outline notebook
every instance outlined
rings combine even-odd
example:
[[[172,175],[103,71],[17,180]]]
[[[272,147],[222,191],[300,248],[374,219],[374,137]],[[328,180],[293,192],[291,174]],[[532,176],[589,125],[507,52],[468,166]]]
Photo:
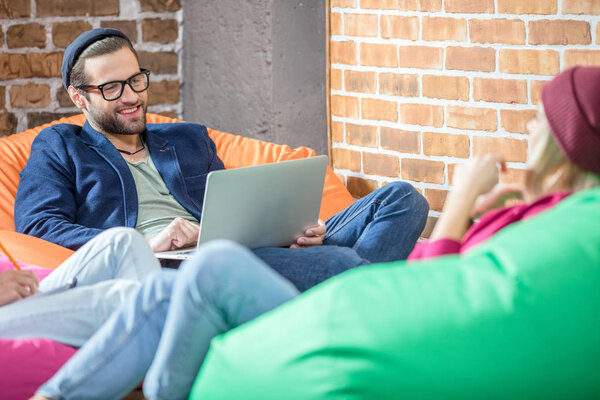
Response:
[[[198,245],[216,239],[229,239],[252,249],[274,246],[290,246],[309,227],[317,224],[328,159],[326,155],[302,159],[227,170],[212,171],[208,174],[200,224]],[[158,259],[191,259],[197,248],[154,253]]]

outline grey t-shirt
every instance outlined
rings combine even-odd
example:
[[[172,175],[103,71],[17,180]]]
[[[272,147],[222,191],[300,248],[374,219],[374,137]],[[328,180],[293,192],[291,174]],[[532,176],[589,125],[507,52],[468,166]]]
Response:
[[[133,176],[136,186],[138,198],[138,214],[135,228],[147,238],[150,238],[156,235],[177,217],[180,217],[198,224],[198,220],[196,219],[186,210],[179,204],[169,191],[154,164],[148,150],[145,161],[133,162],[126,161]]]

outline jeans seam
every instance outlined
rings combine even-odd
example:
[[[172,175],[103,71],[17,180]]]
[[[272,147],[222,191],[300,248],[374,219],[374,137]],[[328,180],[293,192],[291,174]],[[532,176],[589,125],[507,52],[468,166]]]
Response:
[[[240,290],[236,287],[230,284],[225,285],[221,283],[218,283],[214,285],[215,288],[219,287],[219,291],[223,292],[225,297],[230,298],[236,296],[243,301],[239,303],[249,304],[253,305],[255,309],[259,308],[263,309],[266,308],[266,303],[259,301],[255,296],[251,297],[240,293]],[[226,331],[232,329],[232,325],[228,321],[222,320],[226,327]],[[206,310],[207,309],[205,301],[203,305],[201,301],[201,303],[196,305]],[[218,309],[221,311],[221,316],[225,315],[222,311],[222,309]],[[230,314],[225,314],[228,316]]]
[[[359,247],[362,242],[367,234],[373,221],[370,222],[370,223],[365,226],[362,233],[353,246],[352,249],[355,250]],[[384,206],[387,204],[385,200],[383,200],[376,203],[379,205],[379,206],[373,216],[373,220],[375,220],[380,210],[380,206]]]
[[[91,263],[92,260],[100,255],[104,252],[106,248],[111,246],[112,242],[108,242],[110,243],[107,243],[95,252],[88,259],[87,257],[88,262],[86,263],[80,263],[82,264],[77,271],[73,273],[73,276],[76,277],[82,272],[87,265]]]
[[[88,372],[82,375],[78,382],[73,382],[63,391],[69,392],[75,387],[80,386],[82,382],[86,380],[97,372],[101,368],[107,364],[109,359],[128,342],[140,332],[140,329],[135,329],[128,334],[122,337],[120,341],[112,346],[112,350],[108,353],[104,353],[103,357],[102,357],[88,369]],[[141,324],[147,323],[149,319],[148,316],[151,312],[144,312],[142,317],[134,321],[134,326],[138,326]],[[155,306],[151,308],[153,310],[161,306],[171,299],[163,298],[155,303]]]
[[[357,211],[353,213],[350,217],[345,220],[343,224],[337,224],[339,225],[335,230],[331,232],[327,232],[326,236],[325,236],[324,240],[326,240],[335,234],[345,226],[353,220],[358,217],[358,215],[362,213],[364,210],[368,209],[371,205],[375,204],[380,205],[384,203],[385,201],[378,198],[376,198]]]
[[[261,310],[266,308],[266,303],[257,301],[255,297],[246,296],[239,293],[240,291],[232,285],[225,285],[221,283],[215,283],[213,287],[216,292],[222,291],[225,297],[230,297],[235,295],[244,302],[242,303],[251,304],[256,308],[260,307]],[[208,301],[202,301],[202,298],[206,298],[206,295],[202,295],[200,289],[197,292],[200,301],[194,301],[194,306],[203,311],[205,316],[217,327],[211,313],[206,313]],[[172,394],[170,391],[171,386],[164,387],[164,382],[160,382],[158,387],[157,400],[171,398]],[[232,329],[231,324],[223,319],[221,321],[225,325],[225,329],[214,337],[227,332]],[[186,342],[189,343],[193,336],[188,334]],[[179,346],[180,349],[189,348],[189,344],[188,346]],[[221,316],[227,315],[219,309]],[[180,354],[177,354],[177,359],[180,360]],[[197,296],[195,294],[191,294],[192,298]],[[210,302],[216,305],[214,301]]]
[[[59,314],[63,315],[65,312],[64,308],[63,310],[50,311],[46,311],[42,312],[28,314],[23,316],[13,317],[9,320],[17,322],[25,320],[30,320],[40,316],[50,316]],[[68,312],[79,312],[85,310],[96,311],[96,307],[82,306],[74,308],[69,308]]]

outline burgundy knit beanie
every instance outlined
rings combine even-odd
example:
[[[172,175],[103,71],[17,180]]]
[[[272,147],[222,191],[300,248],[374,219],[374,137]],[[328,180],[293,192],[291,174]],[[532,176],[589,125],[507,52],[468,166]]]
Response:
[[[600,67],[575,67],[563,71],[543,87],[542,94],[542,100],[546,116],[554,136],[565,155],[574,163],[585,170],[600,174]]]

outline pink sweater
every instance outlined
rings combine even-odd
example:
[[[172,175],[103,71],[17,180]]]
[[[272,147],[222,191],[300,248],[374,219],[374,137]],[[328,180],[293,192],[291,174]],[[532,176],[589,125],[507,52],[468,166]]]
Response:
[[[33,272],[34,274],[40,281],[50,274],[54,270],[31,265],[25,264],[19,261],[16,261],[22,270],[28,270]],[[14,270],[16,269],[8,257],[4,254],[0,254],[0,274],[8,270]]]
[[[442,239],[417,243],[415,247],[407,259],[410,260],[427,259],[445,255],[462,253],[474,246],[486,240],[503,228],[513,223],[533,216],[555,205],[571,193],[556,193],[545,196],[530,204],[523,203],[513,206],[491,211],[483,215],[481,219],[470,227],[460,242],[452,239]]]

